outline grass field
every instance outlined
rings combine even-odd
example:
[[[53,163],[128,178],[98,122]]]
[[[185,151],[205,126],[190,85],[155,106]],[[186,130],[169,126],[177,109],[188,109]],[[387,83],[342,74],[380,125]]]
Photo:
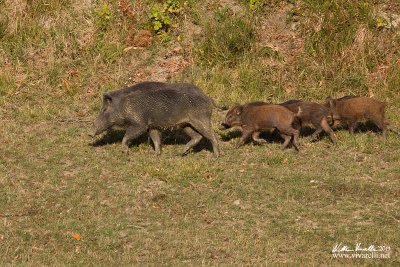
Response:
[[[86,125],[70,123],[43,122],[39,123],[8,122],[3,124],[1,151],[2,190],[0,199],[2,223],[1,230],[1,260],[4,264],[63,265],[166,264],[214,265],[225,264],[267,264],[289,263],[302,265],[381,264],[399,264],[399,194],[400,156],[398,136],[390,134],[386,144],[374,133],[362,133],[352,137],[345,131],[339,131],[340,142],[334,147],[327,138],[313,144],[302,138],[300,154],[290,150],[281,151],[279,142],[261,146],[249,144],[239,149],[233,149],[234,138],[228,142],[230,135],[223,135],[225,142],[221,142],[222,156],[216,160],[210,151],[203,149],[186,157],[178,156],[184,141],[177,135],[167,138],[162,156],[156,157],[147,142],[132,144],[129,157],[122,153],[117,133],[105,137],[105,141],[98,146],[91,146],[86,134]],[[377,260],[344,260],[332,259],[331,250],[334,244],[340,242],[354,246],[356,241],[366,245],[386,245],[392,248],[391,259]],[[82,238],[78,241],[71,237],[75,232]],[[206,142],[199,147],[208,148]]]
[[[99,110],[102,92],[147,79],[195,82],[220,104],[230,105],[258,99],[277,102],[296,98],[322,100],[328,95],[339,96],[352,93],[374,97],[387,102],[387,116],[394,125],[400,127],[400,85],[399,28],[382,19],[379,10],[400,14],[399,1],[384,1],[385,9],[372,1],[361,2],[340,0],[320,1],[224,1],[224,5],[213,1],[185,1],[182,13],[171,16],[176,25],[167,33],[153,34],[154,40],[147,39],[136,29],[147,29],[150,4],[144,1],[19,1],[0,0],[0,259],[1,265],[53,266],[64,265],[173,265],[212,265],[377,266],[400,266],[400,137],[390,131],[385,143],[373,127],[364,127],[352,137],[345,128],[337,131],[338,143],[334,146],[326,136],[312,144],[307,136],[300,139],[300,152],[280,149],[281,139],[266,135],[270,143],[265,145],[248,144],[238,149],[233,148],[240,133],[233,131],[223,132],[216,130],[225,113],[216,111],[213,116],[214,128],[218,134],[222,156],[214,159],[208,142],[204,141],[187,157],[178,156],[187,140],[178,130],[165,132],[163,154],[156,157],[145,136],[131,144],[129,156],[121,152],[122,131],[112,131],[94,140],[86,136],[91,123]],[[352,247],[359,243],[363,246],[390,246],[390,259],[338,259],[332,257],[332,247],[338,243]],[[152,44],[139,46],[138,41]]]

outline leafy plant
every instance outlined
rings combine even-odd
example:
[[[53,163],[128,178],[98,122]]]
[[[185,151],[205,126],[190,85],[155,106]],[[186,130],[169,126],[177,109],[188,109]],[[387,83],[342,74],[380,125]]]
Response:
[[[252,10],[256,9],[260,7],[264,4],[264,1],[262,0],[248,0],[248,4],[250,9]]]
[[[97,13],[97,24],[100,30],[103,32],[107,30],[109,23],[111,19],[111,12],[108,5],[105,2],[102,7]]]
[[[169,31],[169,30],[172,25],[172,21],[171,16],[176,15],[182,12],[183,8],[182,8],[179,0],[165,0],[163,4],[161,5],[157,3],[153,5],[150,13],[149,16],[150,21],[152,29],[157,33],[160,34],[160,33]]]

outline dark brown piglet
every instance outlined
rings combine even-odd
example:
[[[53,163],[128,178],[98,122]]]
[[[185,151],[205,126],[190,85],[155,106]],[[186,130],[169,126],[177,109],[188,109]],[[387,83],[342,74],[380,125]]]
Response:
[[[254,142],[263,143],[267,142],[259,137],[260,132],[271,132],[277,129],[284,141],[282,148],[287,148],[293,137],[292,143],[296,150],[298,150],[298,146],[297,141],[298,141],[299,131],[292,126],[295,119],[301,112],[300,109],[297,114],[295,114],[286,108],[279,105],[274,105],[270,104],[260,105],[259,104],[253,105],[251,103],[246,105],[238,105],[231,108],[227,114],[224,123],[220,126],[225,129],[237,126],[241,127],[243,131],[242,135],[236,147],[242,146],[251,135]]]
[[[353,134],[356,127],[358,123],[367,120],[369,120],[376,124],[376,126],[380,128],[382,132],[383,139],[386,139],[387,125],[385,121],[385,103],[372,98],[364,97],[353,97],[337,99],[333,99],[329,97],[325,100],[329,105],[332,118],[334,121],[334,127],[341,123],[347,125],[351,134]]]
[[[302,112],[299,116],[300,121],[302,126],[306,123],[310,123],[314,126],[316,130],[312,135],[312,140],[318,139],[320,132],[324,131],[328,134],[332,142],[336,144],[336,137],[328,122],[328,118],[330,115],[330,110],[326,107],[322,105],[317,103],[297,100],[290,100],[280,104],[295,113],[301,108]]]

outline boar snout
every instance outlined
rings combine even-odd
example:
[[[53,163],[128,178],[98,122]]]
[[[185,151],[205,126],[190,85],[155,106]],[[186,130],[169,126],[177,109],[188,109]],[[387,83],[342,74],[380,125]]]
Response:
[[[94,137],[98,135],[99,133],[100,135],[100,132],[96,126],[92,126],[90,130],[88,132],[88,136],[93,138]]]
[[[92,138],[96,136],[96,131],[94,129],[90,129],[88,133],[88,136]]]

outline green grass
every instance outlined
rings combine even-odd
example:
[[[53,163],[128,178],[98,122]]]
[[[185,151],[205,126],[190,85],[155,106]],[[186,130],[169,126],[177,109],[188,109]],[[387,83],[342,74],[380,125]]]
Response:
[[[236,134],[216,130],[225,113],[217,112],[213,115],[214,127],[220,139],[221,157],[215,160],[205,141],[186,157],[178,156],[186,139],[175,133],[164,133],[163,154],[157,158],[144,137],[132,144],[128,157],[121,152],[122,132],[110,132],[105,139],[112,142],[96,147],[87,136],[89,123],[100,109],[101,93],[132,83],[130,79],[140,72],[157,72],[160,63],[168,63],[169,54],[182,57],[189,63],[183,71],[172,77],[172,81],[195,82],[220,104],[228,105],[258,100],[277,102],[297,98],[322,102],[329,95],[357,94],[371,96],[387,102],[387,117],[395,125],[400,126],[399,107],[400,71],[398,49],[399,44],[398,29],[378,28],[374,11],[377,7],[373,1],[257,1],[260,5],[254,10],[249,9],[249,1],[230,1],[223,7],[214,1],[187,1],[181,15],[174,17],[174,27],[146,48],[126,50],[137,31],[149,25],[147,14],[151,6],[145,1],[127,1],[123,4],[133,12],[123,13],[119,1],[107,1],[107,13],[100,1],[41,1],[13,4],[9,1],[0,1],[0,245],[0,262],[4,265],[194,265],[285,265],[306,266],[383,265],[396,266],[400,264],[399,208],[400,182],[400,142],[398,136],[390,132],[385,143],[378,134],[369,130],[351,136],[346,130],[337,130],[338,144],[333,146],[326,136],[312,144],[308,137],[300,138],[300,153],[290,150],[281,151],[279,138],[265,145],[247,144],[235,150]],[[289,3],[294,4],[287,14],[287,30],[296,23],[290,33],[305,45],[291,60],[285,51],[269,45],[270,41],[285,45],[278,33],[262,38],[263,19],[280,11]],[[392,248],[390,259],[332,259],[332,246],[339,242],[352,246],[358,241],[365,245],[387,245]],[[399,14],[400,8],[395,1],[388,1],[392,13]],[[200,34],[190,35],[191,23],[202,30]],[[181,55],[173,49],[183,45]],[[235,14],[229,5],[239,5]],[[73,233],[80,234],[80,241],[72,237]],[[192,40],[185,40],[186,36],[194,36]]]
[[[165,144],[162,156],[155,157],[151,148],[145,143],[131,146],[130,155],[126,157],[121,151],[120,142],[95,147],[89,146],[90,140],[86,137],[87,125],[45,122],[37,124],[10,122],[1,130],[4,137],[1,147],[2,196],[0,201],[3,224],[1,228],[1,261],[5,264],[38,263],[56,265],[62,264],[106,265],[118,262],[126,264],[274,264],[283,263],[315,265],[327,264],[348,264],[356,262],[332,259],[330,252],[335,242],[388,245],[393,248],[391,258],[384,263],[398,264],[398,223],[400,216],[397,206],[399,190],[399,144],[397,136],[390,134],[385,144],[376,133],[360,133],[353,137],[345,131],[339,131],[339,143],[334,147],[327,138],[315,143],[302,138],[300,154],[290,150],[281,151],[279,143],[258,146],[251,143],[234,150],[233,145],[236,140],[220,142],[223,155],[215,160],[210,151],[204,150],[182,158],[178,155],[184,144]],[[80,233],[81,241],[71,238],[71,233]],[[375,264],[370,260],[358,260],[357,264]]]

